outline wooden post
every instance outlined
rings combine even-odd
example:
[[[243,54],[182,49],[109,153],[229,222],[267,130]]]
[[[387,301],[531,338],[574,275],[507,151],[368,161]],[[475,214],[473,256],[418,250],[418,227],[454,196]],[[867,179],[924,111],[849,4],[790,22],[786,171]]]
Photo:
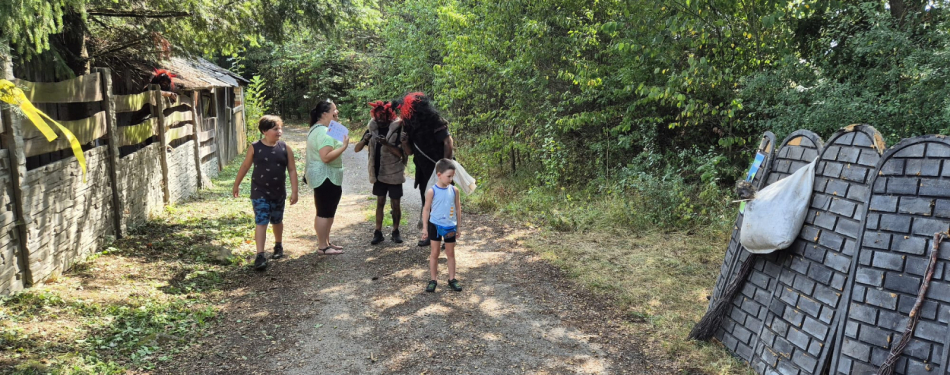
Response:
[[[125,212],[124,207],[124,203],[120,197],[118,178],[118,170],[120,154],[118,148],[116,135],[118,134],[116,121],[115,102],[112,89],[112,81],[111,70],[107,68],[97,68],[95,69],[100,75],[101,90],[103,95],[103,109],[106,113],[106,118],[109,150],[108,157],[110,184],[112,189],[114,222],[113,220],[116,237],[120,239],[123,235],[123,230],[121,226],[121,218]]]
[[[223,140],[222,123],[222,104],[219,100],[218,94],[219,88],[212,88],[212,97],[214,98],[215,112],[215,140],[216,148],[215,153],[218,163],[219,172],[223,170],[223,164],[222,149],[223,149],[221,141]]]
[[[29,213],[24,211],[23,193],[21,183],[26,174],[26,157],[20,122],[13,115],[12,110],[6,109],[1,112],[4,131],[0,136],[4,149],[8,150],[10,162],[10,177],[14,203],[13,208],[16,219],[16,233],[19,249],[18,262],[22,275],[21,281],[24,287],[29,287],[35,283],[29,264],[30,250],[28,244],[28,232],[26,226]],[[8,51],[3,49],[7,46],[3,44],[0,48],[0,77],[12,81],[14,80],[12,58]]]
[[[170,203],[169,177],[168,172],[167,152],[168,144],[166,137],[166,130],[165,117],[163,113],[164,109],[164,99],[159,85],[149,85],[149,89],[152,94],[155,104],[152,108],[153,114],[157,119],[158,123],[158,130],[161,147],[160,152],[160,162],[162,170],[163,184],[162,182],[163,196],[163,200],[166,205]]]
[[[194,156],[196,165],[197,187],[199,190],[203,187],[202,178],[200,147],[200,142],[199,133],[201,132],[201,128],[199,125],[201,120],[198,116],[196,108],[198,107],[198,96],[200,96],[200,91],[193,91],[192,100],[193,133],[194,147],[195,152]]]

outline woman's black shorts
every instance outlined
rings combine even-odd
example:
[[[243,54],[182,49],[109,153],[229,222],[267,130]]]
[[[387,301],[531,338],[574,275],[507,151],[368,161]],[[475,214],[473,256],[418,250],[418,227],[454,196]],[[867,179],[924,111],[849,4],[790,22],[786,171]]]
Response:
[[[342,187],[334,184],[327,179],[319,186],[314,189],[314,199],[318,217],[325,218],[333,218],[337,210],[342,194]]]

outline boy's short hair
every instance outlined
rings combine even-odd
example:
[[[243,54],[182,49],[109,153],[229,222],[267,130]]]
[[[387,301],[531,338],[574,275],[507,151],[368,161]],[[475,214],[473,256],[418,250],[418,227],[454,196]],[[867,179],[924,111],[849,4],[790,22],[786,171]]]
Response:
[[[456,169],[454,164],[451,160],[443,158],[437,162],[435,167],[437,172],[435,173],[440,174],[444,173],[449,170],[454,170]]]
[[[265,115],[260,118],[258,127],[261,133],[263,133],[279,126],[282,126],[282,120],[279,116],[273,115]]]

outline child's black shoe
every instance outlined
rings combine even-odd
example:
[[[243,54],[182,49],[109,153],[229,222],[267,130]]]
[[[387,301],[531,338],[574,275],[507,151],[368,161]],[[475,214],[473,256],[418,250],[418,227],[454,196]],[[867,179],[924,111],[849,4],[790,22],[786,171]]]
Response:
[[[398,243],[403,243],[403,239],[401,238],[400,233],[398,229],[394,229],[391,235],[392,241],[395,243],[400,244]]]
[[[267,259],[264,253],[257,253],[257,255],[255,259],[254,266],[255,270],[264,270],[267,266]]]
[[[271,259],[279,259],[283,257],[284,255],[283,248],[281,243],[277,243],[274,247],[274,251],[272,257],[271,255]]]
[[[452,290],[457,292],[462,291],[462,288],[459,283],[457,279],[453,279],[448,281],[449,286]]]
[[[384,241],[383,233],[379,230],[375,230],[373,239],[371,240],[371,244],[374,245],[378,244]]]
[[[430,280],[425,290],[426,292],[430,292],[430,293],[435,291],[437,286],[437,281],[433,280]]]

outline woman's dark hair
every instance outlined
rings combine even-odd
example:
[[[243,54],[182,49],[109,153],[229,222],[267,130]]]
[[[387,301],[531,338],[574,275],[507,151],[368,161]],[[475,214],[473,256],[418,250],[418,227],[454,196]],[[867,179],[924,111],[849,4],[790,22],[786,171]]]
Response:
[[[310,127],[317,123],[324,113],[326,113],[331,110],[334,103],[330,99],[326,99],[326,100],[318,102],[315,107],[311,110],[310,115]]]
[[[390,101],[391,105],[391,107],[397,116],[400,114],[400,107],[401,107],[403,103],[403,99],[404,98],[400,97]]]
[[[261,133],[263,133],[279,126],[282,126],[282,120],[279,116],[271,115],[266,115],[260,118],[258,127]]]

